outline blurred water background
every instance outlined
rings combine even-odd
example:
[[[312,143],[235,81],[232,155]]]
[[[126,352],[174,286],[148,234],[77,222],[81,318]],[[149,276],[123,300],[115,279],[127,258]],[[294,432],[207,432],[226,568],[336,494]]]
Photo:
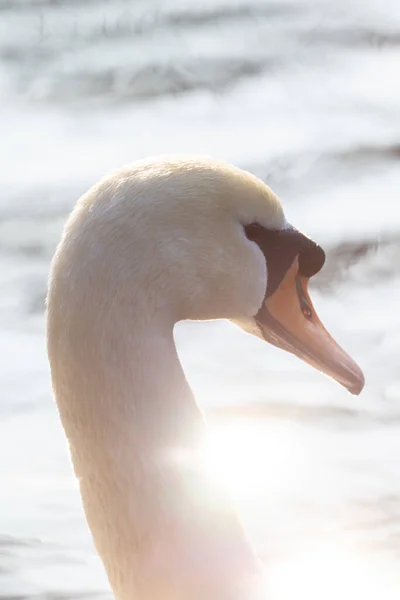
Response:
[[[137,158],[164,152],[204,153],[233,162],[265,179],[283,199],[289,220],[315,237],[328,252],[327,266],[314,282],[314,300],[328,328],[364,369],[368,383],[362,396],[354,398],[298,360],[246,336],[227,323],[183,324],[175,332],[179,351],[198,400],[216,424],[235,415],[243,425],[231,439],[221,437],[220,445],[232,446],[237,481],[258,455],[254,480],[233,487],[240,513],[256,548],[277,581],[274,598],[392,599],[400,597],[400,456],[400,4],[395,0],[201,0],[0,0],[0,598],[10,600],[110,599],[106,579],[88,534],[51,393],[44,341],[44,303],[48,266],[68,211],[82,192],[106,171]],[[256,440],[252,457],[248,442]]]

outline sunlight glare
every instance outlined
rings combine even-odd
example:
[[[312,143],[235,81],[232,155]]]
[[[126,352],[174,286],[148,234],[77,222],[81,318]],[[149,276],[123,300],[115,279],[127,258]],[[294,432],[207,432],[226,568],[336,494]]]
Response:
[[[210,427],[209,434],[202,450],[202,458],[203,466],[211,476],[223,486],[237,503],[244,507],[268,490],[275,500],[282,493],[300,483],[307,475],[307,461],[304,447],[299,444],[290,423],[278,422],[269,423],[261,420],[236,418]]]
[[[355,549],[351,549],[344,543],[330,543],[326,542],[302,548],[301,552],[291,558],[268,569],[267,584],[268,591],[267,598],[273,600],[308,600],[353,600],[359,598],[366,600],[393,600],[399,597],[400,581],[395,569],[387,562],[378,561]]]
[[[263,506],[270,500],[276,504],[282,494],[304,487],[312,477],[312,464],[302,441],[302,435],[298,436],[294,427],[288,422],[236,418],[211,426],[206,444],[202,447],[201,458],[203,469],[228,492],[245,515],[254,504],[261,501]],[[400,596],[400,577],[390,559],[380,560],[365,553],[362,548],[351,547],[348,536],[345,540],[331,539],[314,543],[301,544],[284,556],[269,563],[261,586],[256,596],[258,600],[340,600],[354,600],[360,598],[364,600],[397,600]]]

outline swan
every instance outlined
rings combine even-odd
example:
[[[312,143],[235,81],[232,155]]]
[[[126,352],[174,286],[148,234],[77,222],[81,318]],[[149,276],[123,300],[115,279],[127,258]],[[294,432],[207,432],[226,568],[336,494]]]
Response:
[[[246,331],[294,354],[336,380],[354,394],[360,394],[364,384],[363,372],[329,335],[318,318],[307,291],[308,280],[323,267],[325,256],[321,247],[287,222],[280,201],[271,189],[253,175],[231,165],[205,157],[168,156],[141,160],[106,176],[79,199],[66,224],[51,265],[47,299],[47,346],[53,390],[90,530],[116,600],[247,600],[254,598],[261,567],[227,497],[199,466],[197,449],[207,429],[179,361],[173,337],[173,327],[180,320],[228,319]]]

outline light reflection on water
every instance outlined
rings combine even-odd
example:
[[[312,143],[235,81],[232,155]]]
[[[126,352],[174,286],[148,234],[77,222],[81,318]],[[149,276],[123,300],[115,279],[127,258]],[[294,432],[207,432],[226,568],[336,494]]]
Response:
[[[270,424],[257,420],[235,418],[212,426],[206,443],[203,449],[203,463],[206,470],[232,497],[244,521],[256,520],[254,499],[264,498],[263,510],[265,514],[277,507],[285,496],[301,489],[324,485],[313,471],[313,458],[300,430],[293,422],[274,422]],[[277,600],[353,600],[358,597],[367,600],[378,600],[384,589],[384,600],[398,599],[400,592],[400,576],[397,563],[392,555],[383,553],[377,556],[352,535],[351,530],[316,532],[306,530],[282,552],[271,556],[271,562],[266,563],[265,588],[260,590],[260,599]],[[278,510],[279,518],[285,519],[284,511]]]
[[[353,600],[358,597],[367,600],[376,600],[384,595],[384,599],[391,600],[399,597],[400,589],[400,577],[394,561],[381,559],[376,560],[362,553],[360,549],[350,547],[341,541],[306,546],[286,560],[273,566],[268,572],[267,578],[268,600],[321,600]]]

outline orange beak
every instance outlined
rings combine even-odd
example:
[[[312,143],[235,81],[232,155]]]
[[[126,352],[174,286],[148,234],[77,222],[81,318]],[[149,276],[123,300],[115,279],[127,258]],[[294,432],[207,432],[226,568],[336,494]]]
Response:
[[[296,258],[280,285],[272,295],[265,300],[263,305],[255,318],[256,323],[264,339],[270,343],[294,354],[317,369],[329,376],[348,389],[350,393],[357,395],[362,391],[365,382],[363,372],[352,359],[335,341],[326,330],[316,314],[308,293],[308,278],[298,274],[298,259]]]

